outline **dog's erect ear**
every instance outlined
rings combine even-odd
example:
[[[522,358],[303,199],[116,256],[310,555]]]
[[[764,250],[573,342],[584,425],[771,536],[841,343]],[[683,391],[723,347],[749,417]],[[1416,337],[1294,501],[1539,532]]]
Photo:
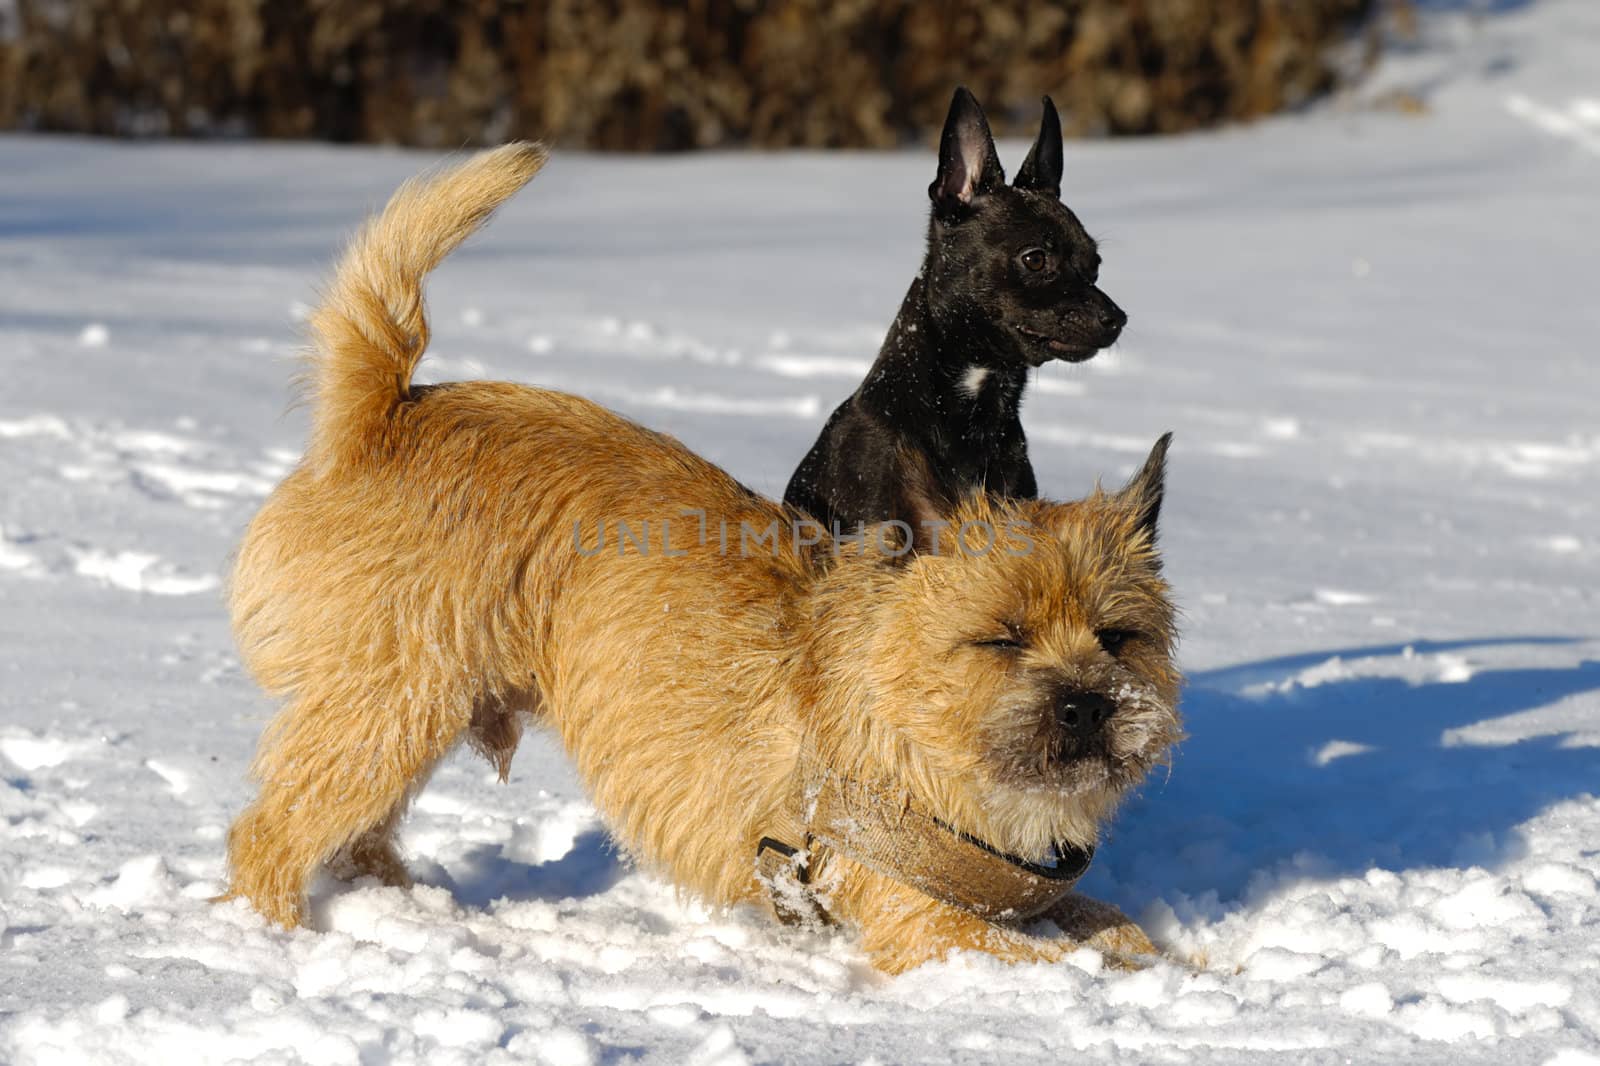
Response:
[[[1046,193],[1058,199],[1063,168],[1063,152],[1061,128],[1059,116],[1051,98],[1047,96],[1043,97],[1044,112],[1040,131],[1013,183],[1015,188]]]
[[[1003,186],[1005,179],[987,121],[975,97],[963,86],[955,91],[941,138],[938,174],[928,190],[937,212],[953,214],[970,205],[975,198]]]
[[[1151,542],[1156,540],[1157,524],[1164,494],[1165,462],[1172,435],[1169,431],[1157,441],[1142,468],[1115,497],[1118,503],[1134,512],[1139,526],[1148,532]]]

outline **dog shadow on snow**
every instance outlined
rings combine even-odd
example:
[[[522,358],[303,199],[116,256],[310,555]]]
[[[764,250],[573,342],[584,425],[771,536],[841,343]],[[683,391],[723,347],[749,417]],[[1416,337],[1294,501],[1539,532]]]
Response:
[[[571,898],[584,898],[604,894],[629,872],[607,832],[596,828],[578,834],[569,850],[558,859],[533,864],[508,856],[501,845],[483,844],[450,862],[448,871],[436,864],[422,880],[448,888],[460,905],[481,910],[500,898],[515,901],[535,900],[554,902]]]
[[[1528,637],[1339,649],[1240,665],[1190,676],[1183,703],[1189,738],[1179,746],[1170,775],[1159,772],[1123,808],[1082,887],[1089,894],[1128,904],[1182,894],[1197,904],[1226,904],[1248,895],[1253,878],[1287,874],[1317,878],[1424,867],[1496,866],[1523,853],[1516,827],[1560,800],[1600,790],[1600,747],[1569,746],[1566,730],[1509,742],[1452,738],[1447,732],[1545,706],[1570,696],[1600,691],[1600,661],[1583,661],[1574,666],[1480,669],[1461,680],[1358,676],[1349,666],[1356,659],[1443,655],[1499,646],[1580,644],[1581,638]],[[1294,686],[1281,683],[1337,656],[1347,666]]]

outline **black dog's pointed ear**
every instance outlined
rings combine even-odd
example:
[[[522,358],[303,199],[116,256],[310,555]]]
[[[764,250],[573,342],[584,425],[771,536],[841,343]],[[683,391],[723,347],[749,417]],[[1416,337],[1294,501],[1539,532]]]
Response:
[[[1157,441],[1142,468],[1117,495],[1117,501],[1134,512],[1138,525],[1148,532],[1152,544],[1156,540],[1157,524],[1164,494],[1165,462],[1172,435],[1169,431]]]
[[[975,97],[964,87],[958,87],[955,92],[941,137],[939,167],[936,178],[929,188],[930,197],[940,212],[953,213],[971,204],[974,198],[1002,186],[1005,180],[987,121]]]
[[[1043,97],[1044,112],[1039,133],[1013,183],[1015,188],[1046,193],[1059,199],[1063,165],[1063,151],[1061,127],[1059,116],[1051,98],[1047,96]]]

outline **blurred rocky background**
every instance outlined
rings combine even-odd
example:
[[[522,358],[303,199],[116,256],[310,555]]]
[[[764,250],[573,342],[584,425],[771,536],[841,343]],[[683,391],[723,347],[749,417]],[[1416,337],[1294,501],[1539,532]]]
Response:
[[[1302,105],[1359,75],[1376,48],[1379,0],[782,0],[462,0],[0,0],[0,127],[139,136],[246,136],[376,142],[452,148],[526,136],[592,149],[647,151],[737,146],[889,147],[924,138],[939,128],[953,86],[966,83],[981,99],[999,133],[1033,132],[1040,94],[1052,93],[1071,132],[1081,135],[1166,133],[1243,120]]]

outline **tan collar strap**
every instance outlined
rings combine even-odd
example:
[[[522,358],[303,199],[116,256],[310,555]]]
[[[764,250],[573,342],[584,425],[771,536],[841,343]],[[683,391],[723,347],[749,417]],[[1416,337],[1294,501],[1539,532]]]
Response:
[[[1025,920],[1039,915],[1066,896],[1091,863],[1094,849],[1058,845],[1052,864],[1038,864],[998,850],[911,806],[905,794],[843,777],[805,754],[796,765],[792,801],[758,846],[758,872],[771,891],[774,911],[786,923],[826,921],[826,912],[809,885],[815,849],[827,848],[931,897],[989,919]]]

